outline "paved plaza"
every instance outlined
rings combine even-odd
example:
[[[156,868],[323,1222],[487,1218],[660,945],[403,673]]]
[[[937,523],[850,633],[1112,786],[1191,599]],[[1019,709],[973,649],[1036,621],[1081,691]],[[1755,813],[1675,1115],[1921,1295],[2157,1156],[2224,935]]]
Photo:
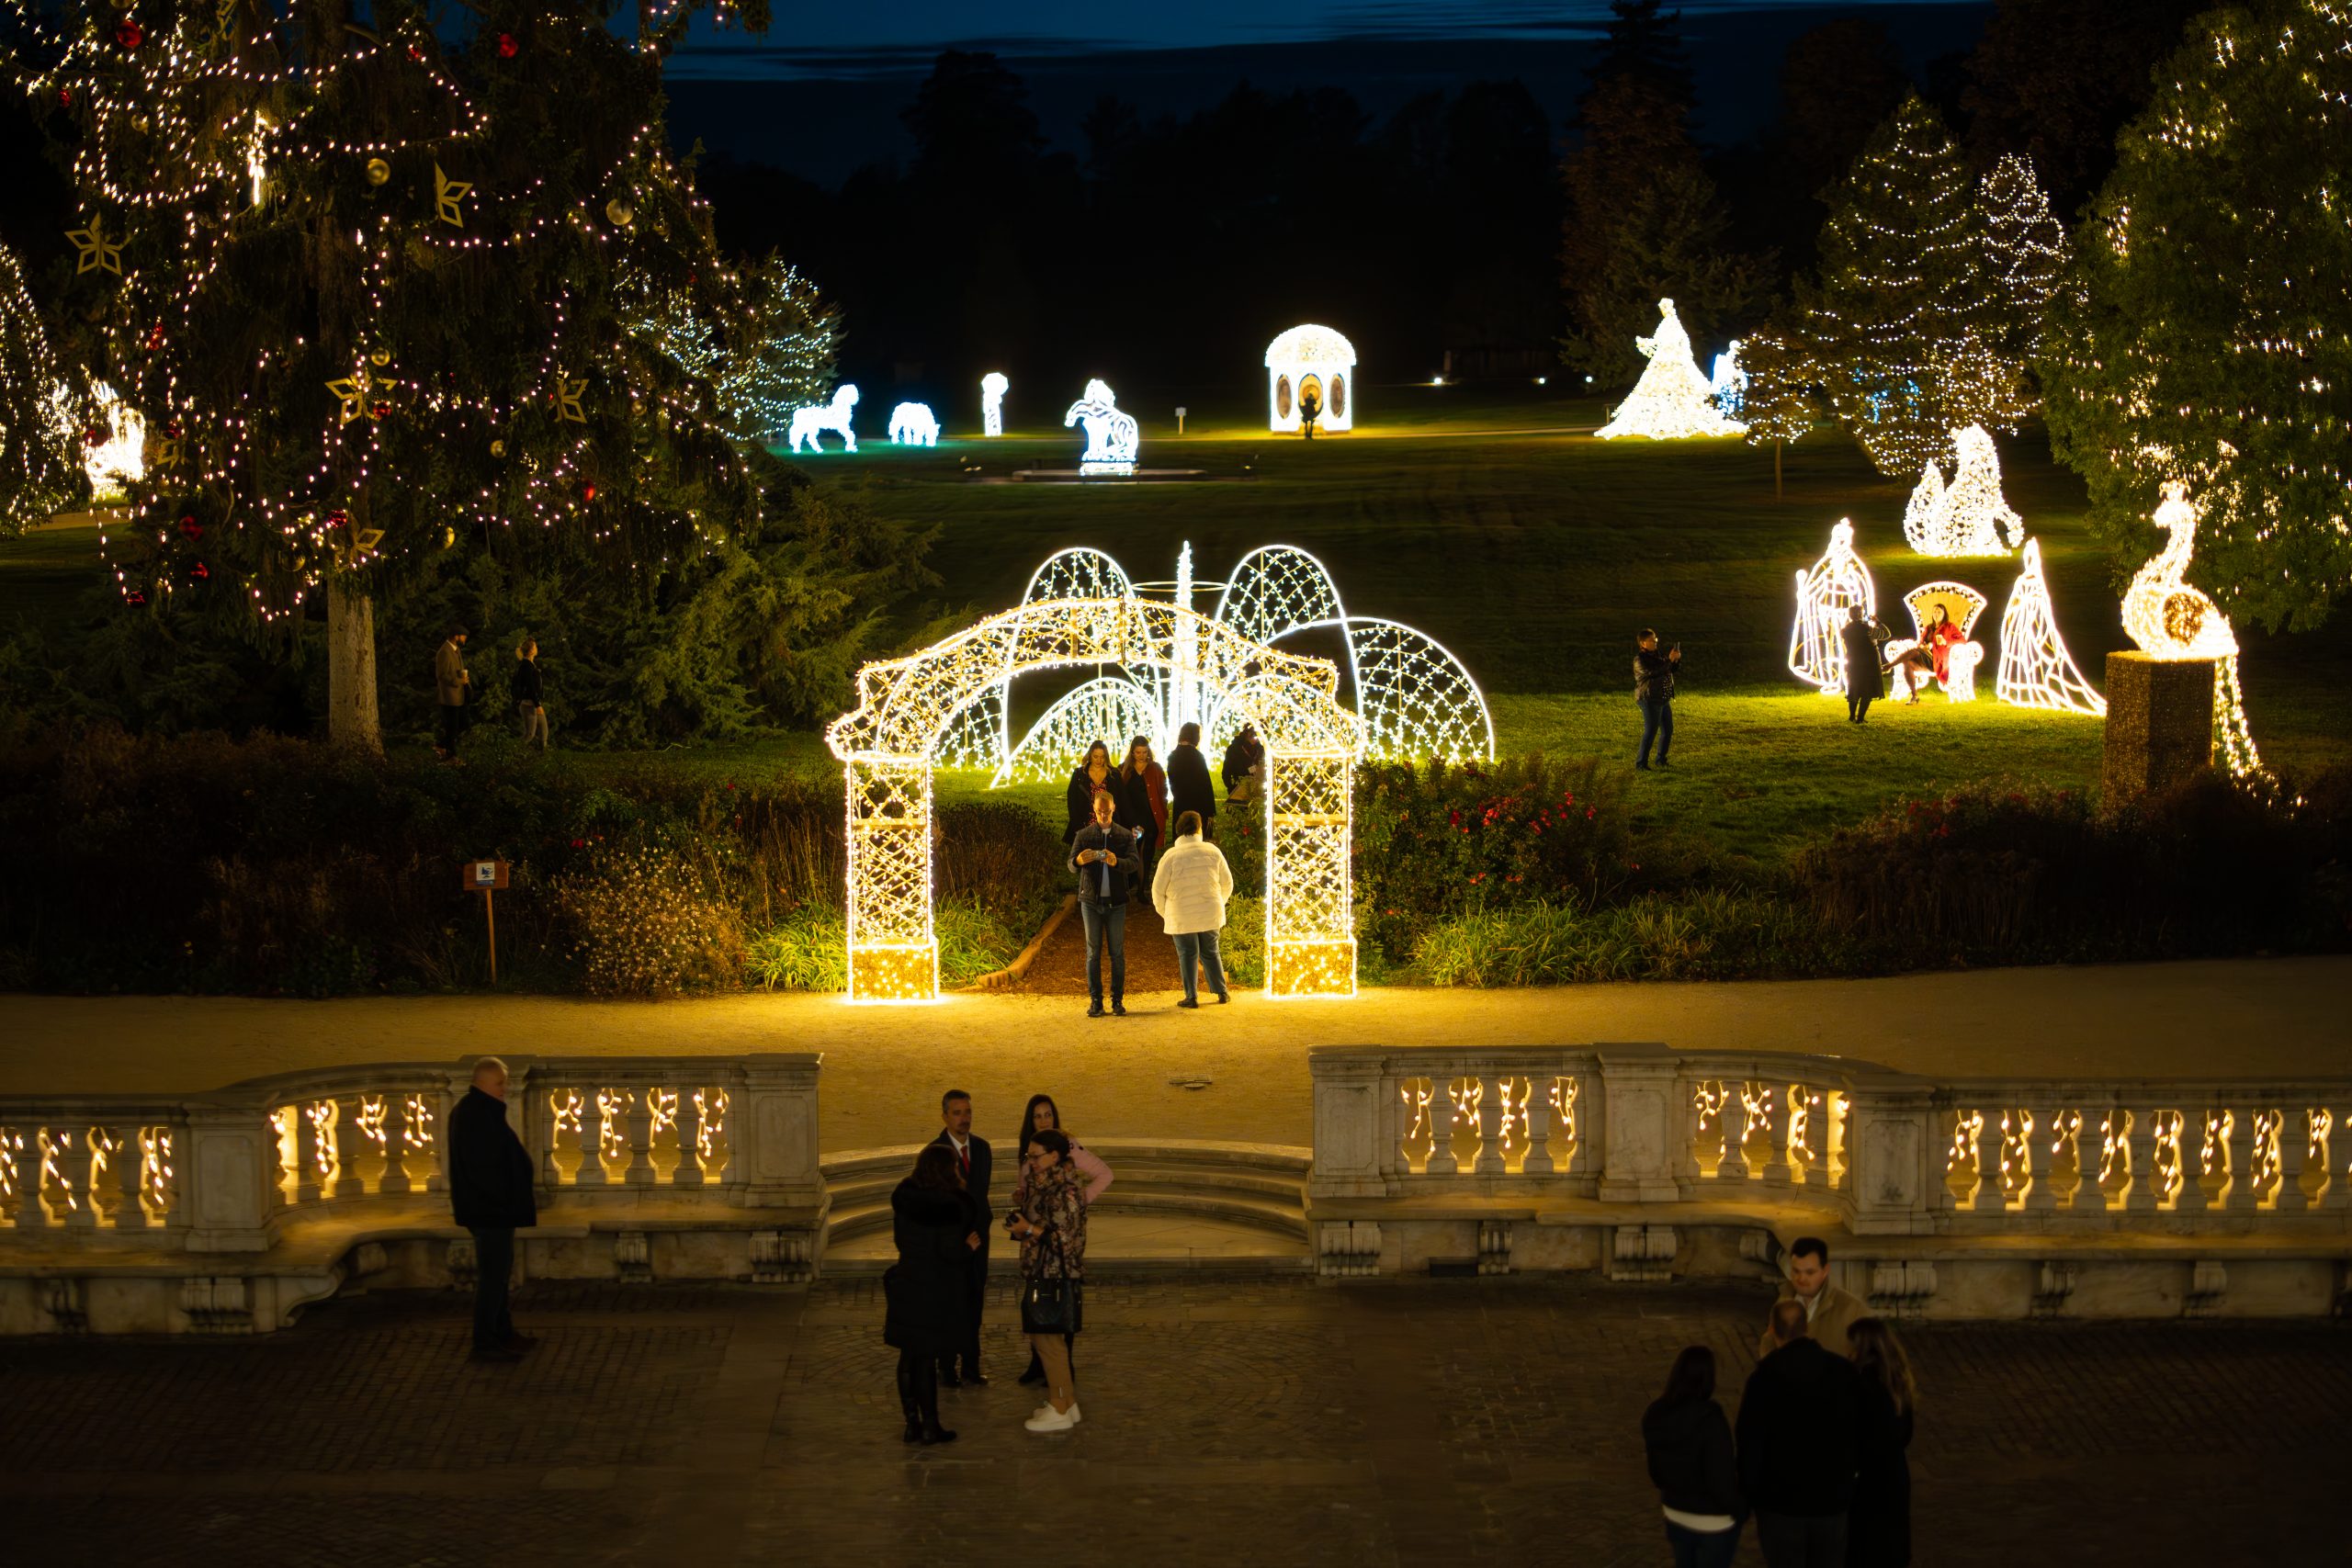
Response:
[[[1233,1564],[1664,1563],[1665,1554],[1636,1421],[1679,1346],[1711,1343],[1736,1385],[1766,1298],[1756,1286],[1610,1286],[1584,1278],[1315,1283],[1299,1278],[1194,1275],[1096,1281],[1078,1356],[1085,1424],[1067,1436],[1027,1435],[1005,1285],[990,1306],[993,1385],[942,1396],[961,1441],[930,1451],[901,1446],[875,1282],[829,1281],[804,1294],[724,1287],[527,1286],[516,1314],[545,1342],[519,1367],[467,1364],[467,1301],[454,1292],[378,1294],[316,1308],[293,1330],[258,1340],[0,1341],[0,1504],[8,1561],[409,1568],[514,1563]],[[1916,1472],[1917,1562],[1925,1565],[2339,1562],[2352,1533],[2352,1342],[2336,1324],[1923,1325],[1908,1333],[1924,1388]]]

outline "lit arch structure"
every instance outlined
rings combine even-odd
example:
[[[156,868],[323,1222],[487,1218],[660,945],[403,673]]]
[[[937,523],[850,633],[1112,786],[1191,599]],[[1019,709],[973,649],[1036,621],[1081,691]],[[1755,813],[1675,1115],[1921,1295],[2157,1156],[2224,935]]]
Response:
[[[827,743],[844,766],[847,809],[849,998],[854,1001],[923,1001],[938,996],[938,963],[931,890],[933,768],[961,721],[1012,674],[1094,664],[1146,670],[1214,694],[1257,727],[1266,747],[1266,990],[1270,996],[1346,996],[1354,993],[1355,959],[1350,848],[1353,765],[1362,747],[1359,721],[1338,702],[1339,669],[1329,660],[1283,653],[1192,609],[1129,594],[1035,599],[907,658],[866,664],[856,676],[856,707],[827,728]]]

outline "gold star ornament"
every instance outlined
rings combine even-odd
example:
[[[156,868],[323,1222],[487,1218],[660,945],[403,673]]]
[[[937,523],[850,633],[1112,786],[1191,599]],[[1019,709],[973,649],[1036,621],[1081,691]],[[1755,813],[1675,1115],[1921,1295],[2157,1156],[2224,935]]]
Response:
[[[585,423],[582,400],[587,385],[586,378],[572,378],[559,376],[557,389],[551,399],[562,422]]]
[[[326,388],[340,402],[339,425],[347,425],[363,417],[375,418],[379,405],[371,399],[372,378],[363,364],[354,375],[324,383]]]
[[[434,166],[437,216],[444,222],[462,228],[465,224],[460,204],[469,196],[473,187],[473,182],[450,180],[436,163]]]
[[[95,270],[103,270],[121,276],[120,256],[125,243],[107,236],[102,231],[102,216],[94,216],[85,228],[67,231],[66,236],[80,251],[76,276]]]

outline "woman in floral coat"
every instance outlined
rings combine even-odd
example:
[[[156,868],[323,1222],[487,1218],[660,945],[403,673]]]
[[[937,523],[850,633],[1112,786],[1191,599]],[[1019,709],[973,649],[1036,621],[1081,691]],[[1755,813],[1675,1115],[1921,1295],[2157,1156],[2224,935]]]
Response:
[[[1024,1282],[1035,1280],[1066,1281],[1074,1306],[1082,1276],[1087,1219],[1084,1176],[1070,1160],[1071,1142],[1057,1128],[1034,1134],[1026,1155],[1026,1192],[1019,1209],[1008,1220],[1008,1229],[1021,1243],[1022,1277]],[[1064,1330],[1029,1333],[1031,1343],[1046,1371],[1048,1400],[1024,1425],[1030,1431],[1066,1431],[1082,1420],[1075,1397]]]

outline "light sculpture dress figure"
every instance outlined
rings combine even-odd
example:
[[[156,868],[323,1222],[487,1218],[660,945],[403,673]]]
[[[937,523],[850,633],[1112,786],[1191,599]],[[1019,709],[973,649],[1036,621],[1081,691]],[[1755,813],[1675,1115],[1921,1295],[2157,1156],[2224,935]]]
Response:
[[[1103,380],[1092,378],[1087,385],[1085,396],[1066,412],[1065,426],[1082,425],[1088,443],[1080,465],[1081,473],[1132,473],[1139,445],[1137,421],[1115,407],[1115,395]]]
[[[799,407],[792,412],[788,432],[790,452],[800,453],[804,440],[811,450],[822,451],[820,433],[831,430],[842,438],[845,451],[854,452],[857,445],[851,426],[852,415],[860,395],[854,384],[844,384],[837,389],[830,404]]]
[[[892,411],[888,429],[889,438],[894,445],[916,445],[934,447],[939,431],[938,422],[927,405],[914,402],[900,402]]]
[[[1847,624],[1849,606],[1860,604],[1868,617],[1876,617],[1874,581],[1853,547],[1854,528],[1849,519],[1841,519],[1832,529],[1827,548],[1811,569],[1795,573],[1796,615],[1792,627],[1789,666],[1793,675],[1834,697],[1845,694],[1846,668],[1839,629]]]
[[[1715,357],[1710,379],[1714,405],[1722,414],[1736,420],[1742,413],[1749,376],[1738,364],[1740,340],[1733,339],[1724,353]]]
[[[2057,628],[2037,537],[2025,541],[2022,569],[2005,606],[2000,626],[2001,653],[1996,695],[2002,704],[2103,716],[2108,709],[2105,699],[2080,671]]]
[[[2232,775],[2242,778],[2265,772],[2245,719],[2237,671],[2238,647],[2231,623],[2209,596],[2185,581],[2201,511],[2188,499],[2185,483],[2168,480],[2151,521],[2169,536],[2166,547],[2140,569],[2123,597],[2122,616],[2127,633],[2149,657],[2160,660],[2211,659],[2216,660],[2214,701],[2215,745]]]
[[[1919,554],[1936,557],[2009,555],[2012,547],[2008,540],[2022,534],[2022,519],[2006,502],[2001,491],[1999,465],[1993,437],[1979,424],[1953,433],[1959,459],[1948,487],[1936,465],[1929,462],[1905,509],[1905,536]]]
[[[1003,433],[1002,405],[1004,397],[1009,388],[1009,380],[1002,373],[989,372],[982,378],[984,438],[1001,437]]]
[[[1603,440],[1635,435],[1657,439],[1743,435],[1747,427],[1721,412],[1713,403],[1713,388],[1696,365],[1688,333],[1679,321],[1672,299],[1660,300],[1661,321],[1654,336],[1636,339],[1636,346],[1649,362],[1633,390],[1610,421],[1595,434]]]

